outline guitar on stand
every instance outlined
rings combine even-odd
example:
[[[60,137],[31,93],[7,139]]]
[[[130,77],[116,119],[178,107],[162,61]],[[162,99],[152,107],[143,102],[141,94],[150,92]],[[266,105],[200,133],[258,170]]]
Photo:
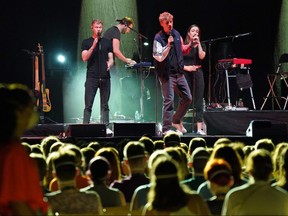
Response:
[[[51,102],[49,96],[49,90],[50,89],[46,88],[45,79],[45,70],[44,57],[43,46],[40,45],[40,43],[38,43],[38,50],[41,56],[41,68],[42,82],[41,87],[42,105],[42,111],[45,112],[50,112],[51,110]]]
[[[37,55],[34,55],[34,93],[36,100],[36,106],[39,107],[40,105],[40,104],[39,100],[41,91],[40,87],[39,74],[39,59]]]

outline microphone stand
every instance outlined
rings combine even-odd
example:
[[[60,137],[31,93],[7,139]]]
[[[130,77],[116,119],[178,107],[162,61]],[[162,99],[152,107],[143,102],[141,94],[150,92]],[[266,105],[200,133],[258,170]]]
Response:
[[[212,105],[211,104],[211,79],[212,75],[211,66],[212,58],[211,51],[211,47],[213,42],[221,40],[228,39],[232,38],[232,40],[239,37],[247,36],[252,35],[252,32],[249,32],[245,33],[239,34],[228,36],[220,37],[212,39],[210,39],[202,41],[204,43],[208,43],[208,51],[209,55],[208,62],[208,106]]]
[[[137,48],[137,50],[139,59],[140,67],[139,67],[141,87],[140,88],[140,119],[134,119],[137,121],[142,120],[140,121],[144,121],[144,108],[143,95],[144,87],[143,70],[143,65],[141,64],[143,59],[143,38],[147,40],[148,38],[140,33],[136,30],[132,28],[127,25],[127,27],[138,35],[138,45],[136,42]]]

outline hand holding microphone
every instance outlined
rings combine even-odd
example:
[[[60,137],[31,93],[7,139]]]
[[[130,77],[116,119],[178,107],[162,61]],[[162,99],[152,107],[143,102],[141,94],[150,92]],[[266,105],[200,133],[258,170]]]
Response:
[[[199,41],[199,36],[198,35],[194,35],[193,37],[192,35],[192,44],[194,45],[199,44],[200,40]]]
[[[169,32],[168,43],[170,46],[171,47],[175,46],[174,45],[174,38],[171,31]]]

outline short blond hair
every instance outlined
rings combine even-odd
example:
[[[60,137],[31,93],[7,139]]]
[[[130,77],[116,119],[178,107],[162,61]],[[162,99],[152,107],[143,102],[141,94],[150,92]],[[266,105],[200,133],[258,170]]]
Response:
[[[159,17],[159,22],[163,21],[164,20],[171,20],[172,19],[173,21],[173,15],[168,12],[164,12],[160,14]]]

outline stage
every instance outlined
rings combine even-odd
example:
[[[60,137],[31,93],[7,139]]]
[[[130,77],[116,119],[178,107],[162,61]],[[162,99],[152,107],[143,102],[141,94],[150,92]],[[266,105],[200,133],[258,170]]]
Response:
[[[288,131],[287,127],[288,121],[288,111],[271,110],[259,111],[208,111],[204,112],[204,120],[206,127],[207,135],[203,136],[194,133],[193,127],[195,128],[191,122],[184,122],[184,126],[188,129],[188,133],[181,136],[181,141],[188,144],[191,138],[200,136],[205,138],[208,146],[213,146],[213,144],[219,137],[227,137],[234,141],[240,141],[250,145],[253,145],[258,138],[270,138],[276,143],[284,141],[288,141]],[[111,126],[113,134],[106,134],[106,126],[102,124],[78,124],[74,123],[52,124],[40,124],[28,131],[23,135],[22,139],[31,143],[38,143],[45,137],[49,135],[54,135],[64,140],[68,138],[77,141],[92,141],[119,143],[122,139],[137,140],[144,134],[148,134],[153,140],[162,139],[162,137],[159,133],[158,126],[155,122],[125,122],[124,120],[121,122],[114,122],[111,119]]]

